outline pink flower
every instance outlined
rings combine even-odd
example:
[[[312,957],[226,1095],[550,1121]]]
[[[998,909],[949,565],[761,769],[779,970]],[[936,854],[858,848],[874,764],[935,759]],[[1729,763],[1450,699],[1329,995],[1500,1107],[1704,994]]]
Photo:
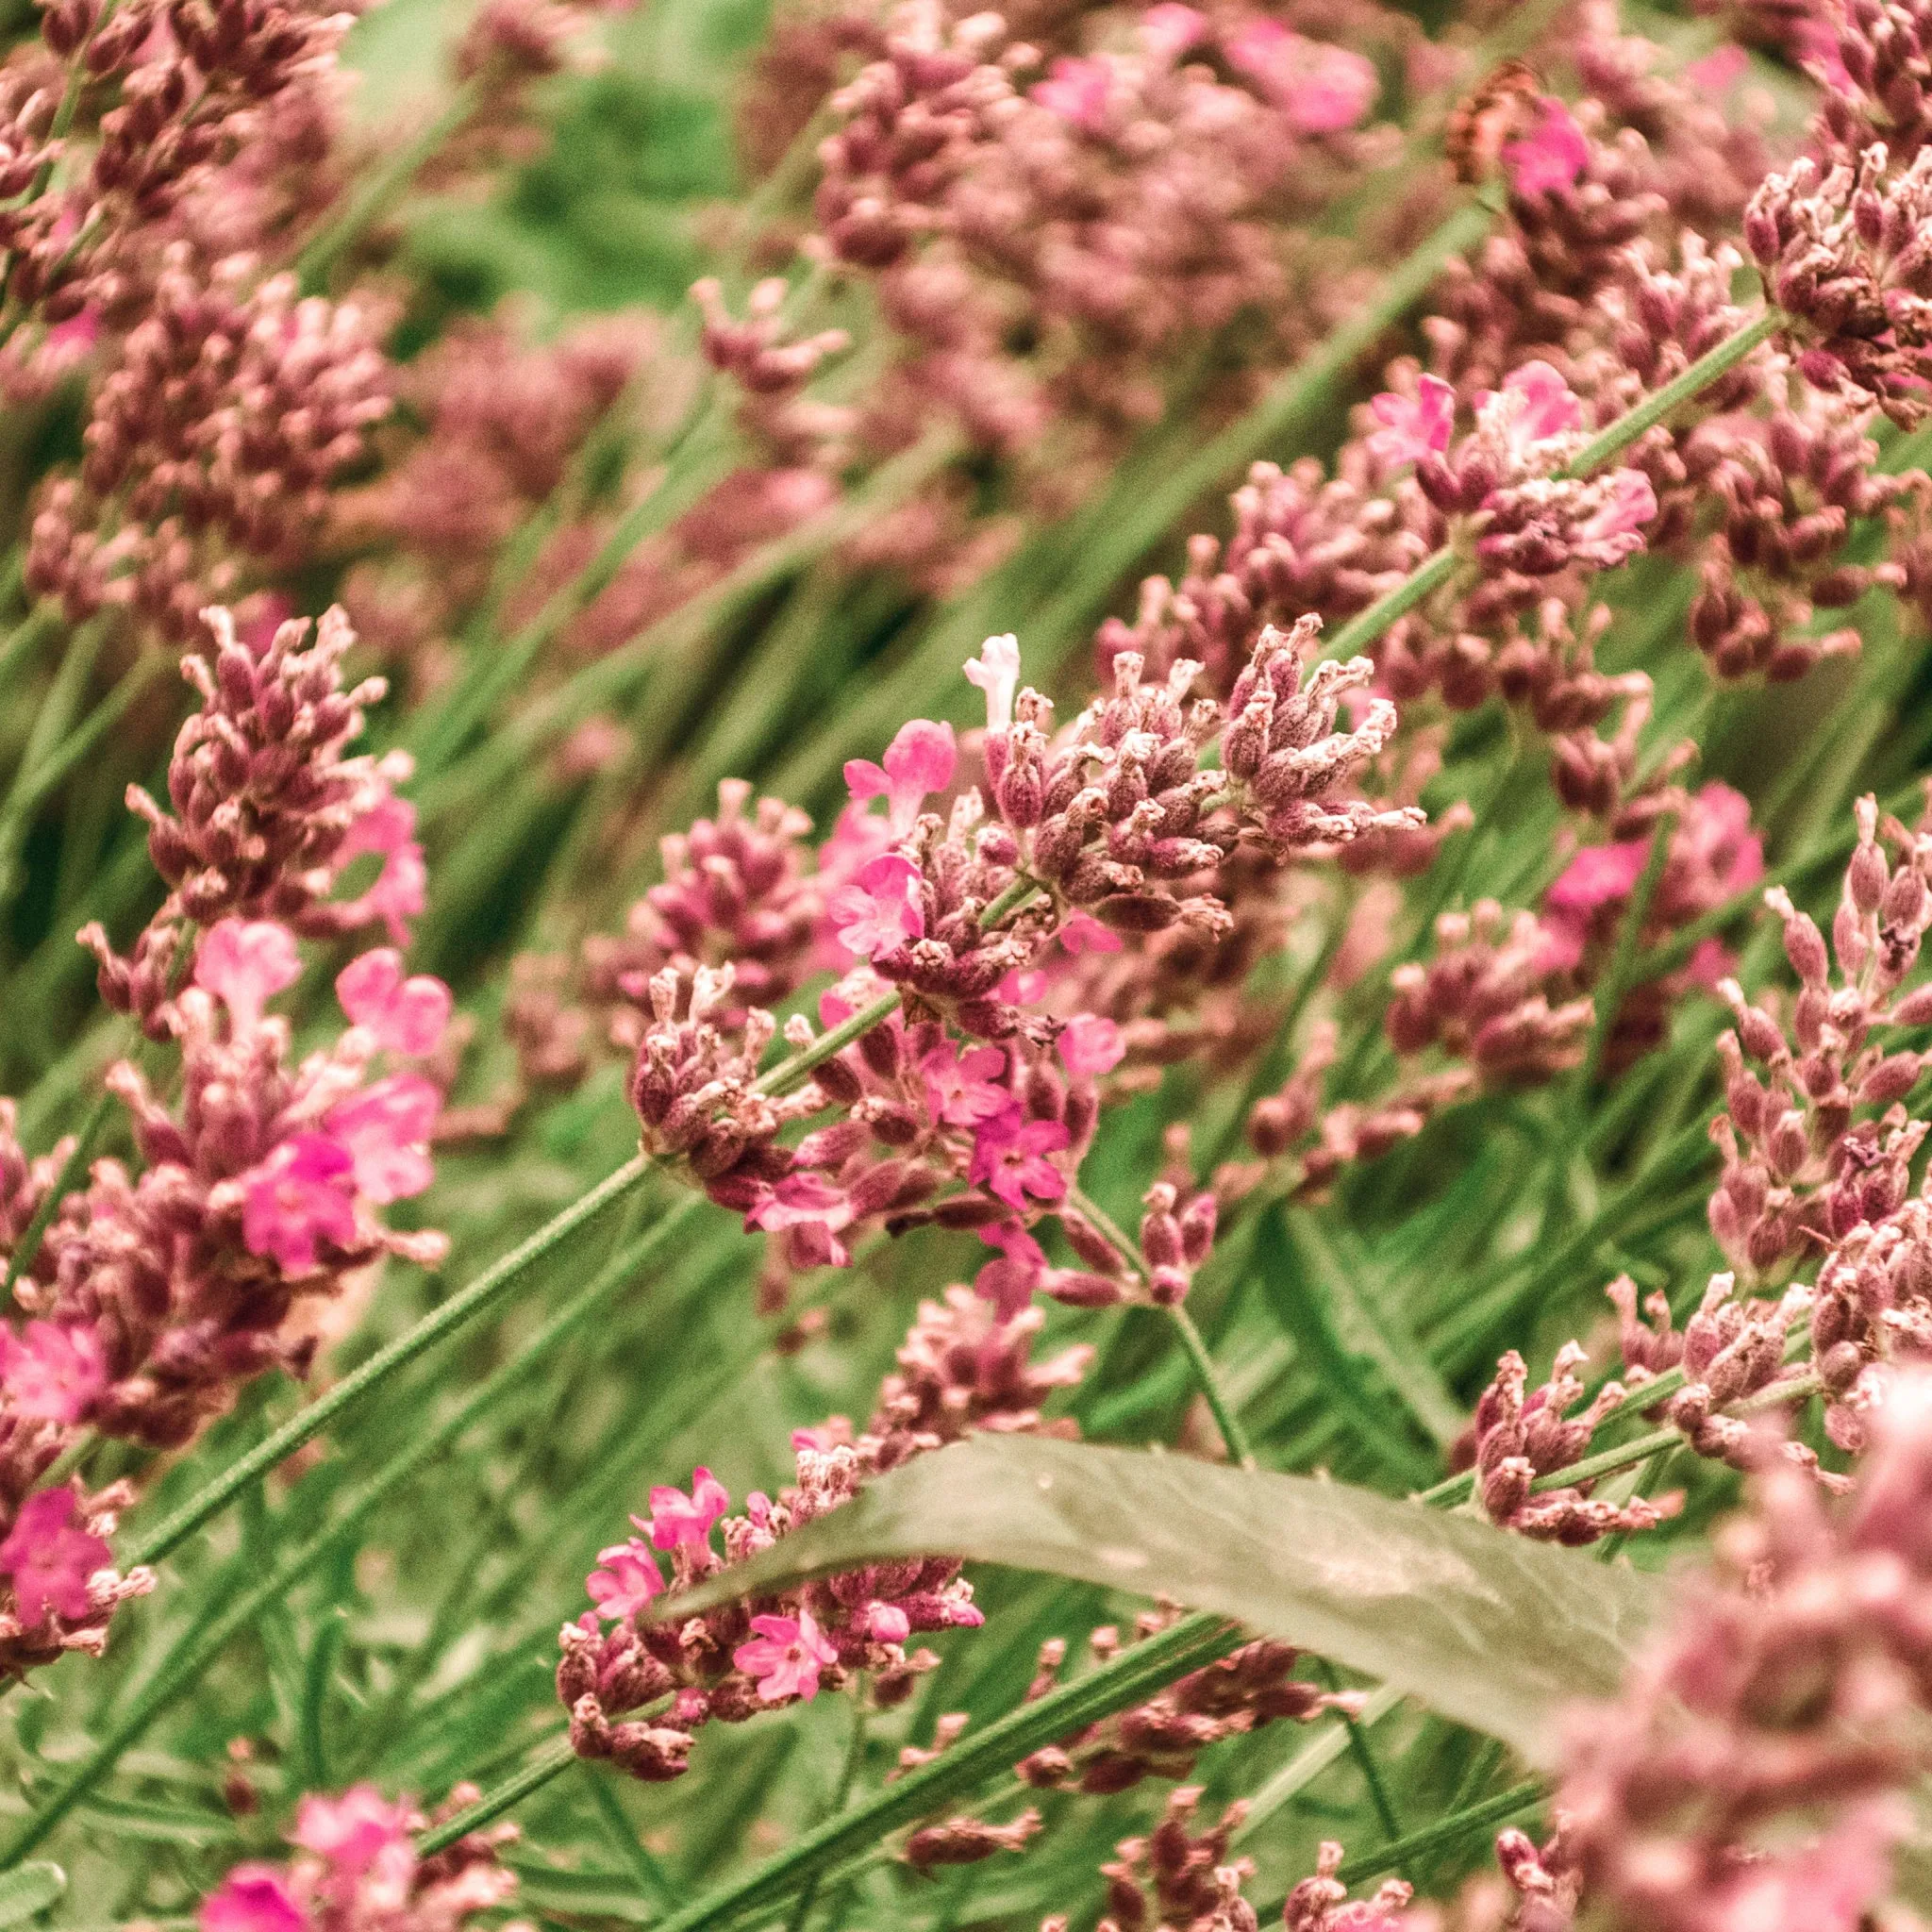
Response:
[[[88,304],[74,315],[49,327],[45,339],[46,347],[59,354],[63,361],[77,358],[92,348],[98,339],[101,326],[100,311],[93,304]]]
[[[1657,507],[1651,481],[1640,471],[1619,468],[1607,479],[1610,494],[1602,507],[1576,526],[1576,536],[1586,543],[1621,546],[1633,538],[1641,548],[1642,529],[1657,515]]]
[[[1649,852],[1648,841],[1641,839],[1579,849],[1545,894],[1544,911],[1588,913],[1602,906],[1628,898],[1644,871]]]
[[[1070,912],[1059,927],[1057,938],[1069,955],[1078,956],[1089,953],[1110,954],[1122,951],[1124,943],[1122,938],[1091,915],[1079,908]]]
[[[249,1862],[232,1869],[221,1888],[205,1900],[198,1914],[199,1932],[309,1932],[312,1921],[289,1890],[285,1877],[275,1866]]]
[[[820,879],[838,885],[855,876],[871,860],[888,848],[891,837],[887,821],[866,810],[862,802],[852,802],[841,811],[831,833],[819,848],[818,864]]]
[[[591,1572],[587,1579],[587,1591],[597,1607],[598,1615],[607,1621],[630,1617],[648,1605],[663,1587],[662,1575],[647,1546],[634,1537],[623,1543],[598,1552],[599,1568]]]
[[[862,1625],[871,1641],[883,1643],[903,1643],[910,1633],[909,1620],[906,1612],[897,1607],[875,1602],[867,1607]]]
[[[1552,364],[1534,359],[1510,372],[1505,378],[1502,392],[1482,391],[1474,401],[1479,416],[1492,416],[1500,407],[1504,440],[1513,455],[1523,457],[1532,446],[1581,427],[1582,404]]]
[[[337,1105],[326,1117],[327,1133],[351,1158],[356,1191],[372,1202],[384,1204],[422,1193],[433,1180],[433,1165],[426,1147],[441,1106],[441,1094],[431,1082],[414,1074],[386,1076]]]
[[[882,765],[859,758],[845,763],[843,776],[855,802],[885,796],[889,804],[888,823],[894,839],[910,832],[927,794],[944,791],[952,782],[956,762],[955,736],[950,724],[915,718],[901,726],[886,752]]]
[[[837,1234],[853,1221],[856,1212],[847,1194],[815,1173],[798,1173],[787,1176],[745,1216],[745,1228],[788,1234],[788,1250],[794,1266],[847,1266],[851,1260],[849,1251]]]
[[[1853,92],[1852,77],[1843,61],[1839,33],[1828,19],[1812,17],[1796,19],[1791,27],[1791,51],[1801,66],[1829,91],[1840,94]]]
[[[1783,1849],[1740,1864],[1713,1905],[1710,1932],[1855,1932],[1872,1923],[1869,1914],[1891,1890],[1894,1844],[1910,1834],[1911,1817],[1903,1803],[1884,1796],[1855,1806],[1835,1822],[1829,1835],[1794,1849]]]
[[[1699,92],[1708,96],[1727,92],[1748,71],[1749,59],[1744,48],[1735,42],[1724,42],[1705,57],[1686,66],[1683,79]]]
[[[11,1408],[22,1416],[71,1424],[82,1421],[109,1380],[102,1342],[92,1327],[35,1319],[17,1331],[0,1325],[0,1381]]]
[[[1686,972],[1693,982],[1713,992],[1724,979],[1735,974],[1738,962],[1736,955],[1721,941],[1712,937],[1707,937],[1699,941],[1687,961]]]
[[[358,956],[342,969],[336,981],[337,999],[351,1022],[372,1032],[382,1048],[418,1058],[433,1053],[440,1044],[452,1009],[452,996],[446,984],[432,975],[403,976],[401,953],[392,948],[378,948]]]
[[[350,828],[337,853],[338,867],[346,866],[354,858],[371,853],[382,854],[385,862],[374,886],[344,908],[358,923],[379,919],[386,924],[392,942],[406,946],[409,938],[407,921],[421,914],[425,904],[426,872],[422,848],[415,839],[416,811],[411,802],[390,796]]]
[[[1533,131],[1502,148],[1500,157],[1513,191],[1525,195],[1573,188],[1589,162],[1590,151],[1586,136],[1562,101],[1545,95],[1539,100],[1540,120]]]
[[[243,1238],[251,1253],[272,1256],[287,1274],[303,1274],[315,1267],[319,1240],[347,1249],[356,1240],[356,1224],[351,1190],[355,1161],[348,1151],[328,1136],[304,1132],[278,1145],[264,1160],[239,1177],[243,1189]]]
[[[72,1484],[30,1495],[22,1506],[9,1533],[0,1544],[0,1571],[12,1578],[18,1616],[24,1628],[39,1626],[50,1611],[68,1621],[79,1620],[89,1612],[88,1578],[109,1564],[111,1552],[105,1541],[73,1524],[78,1499]]]
[[[1126,1048],[1119,1027],[1113,1021],[1100,1016],[1080,1014],[1068,1021],[1058,1041],[1058,1053],[1069,1073],[1078,1076],[1096,1076],[1110,1072],[1121,1060]]]
[[[974,1278],[974,1291],[993,1304],[1000,1322],[1009,1321],[1026,1307],[1046,1268],[1047,1258],[1043,1248],[1019,1223],[1010,1221],[979,1229],[982,1241],[1000,1250],[1000,1258],[983,1265]]]
[[[919,895],[922,874],[916,863],[890,852],[865,864],[853,883],[835,893],[829,910],[840,943],[856,956],[874,960],[924,935],[924,922]]]
[[[1424,375],[1420,379],[1418,394],[1411,398],[1392,391],[1380,393],[1370,400],[1370,412],[1380,426],[1365,439],[1369,454],[1386,473],[1400,469],[1429,454],[1441,454],[1447,449],[1453,433],[1456,401],[1453,386],[1433,375]]]
[[[274,921],[243,921],[230,918],[220,921],[206,933],[196,953],[193,971],[194,983],[225,1003],[236,1034],[252,1031],[258,1024],[267,1001],[300,977],[301,964],[294,938],[286,927]]]
[[[960,1054],[951,1041],[943,1041],[925,1055],[919,1064],[932,1118],[948,1125],[974,1126],[1002,1112],[1011,1103],[1011,1094],[1002,1082],[1008,1065],[1005,1051],[997,1046],[979,1046]]]
[[[1013,969],[1003,976],[996,989],[999,998],[1010,1005],[1024,1006],[1035,1004],[1044,997],[1049,989],[1049,976],[1044,970],[1037,968]]]
[[[985,694],[987,706],[987,728],[991,731],[1005,730],[1010,726],[1015,695],[1018,690],[1021,665],[1016,637],[1010,633],[986,639],[978,658],[966,660],[963,668],[966,678]]]
[[[1072,1137],[1063,1123],[1048,1120],[1026,1121],[1017,1107],[978,1126],[969,1178],[1017,1210],[1025,1208],[1028,1196],[1041,1201],[1058,1200],[1067,1192],[1066,1178],[1044,1156],[1068,1148]]]
[[[659,1550],[670,1550],[685,1543],[706,1543],[712,1526],[729,1507],[729,1493],[706,1466],[693,1468],[690,1496],[675,1486],[656,1486],[650,1492],[652,1543]]]
[[[1099,132],[1105,122],[1112,75],[1105,62],[1097,59],[1061,57],[1051,61],[1048,77],[1029,89],[1030,99],[1063,120],[1089,132]]]
[[[1148,8],[1140,20],[1140,33],[1143,46],[1156,58],[1171,60],[1200,43],[1208,32],[1208,23],[1201,12],[1175,0],[1160,0],[1160,4]]]
[[[1717,885],[1725,895],[1733,895],[1756,884],[1764,874],[1762,838],[1751,828],[1749,799],[1721,781],[1709,781],[1692,798],[1693,808],[1681,830],[1695,858],[1714,873]]]
[[[303,1798],[291,1837],[295,1844],[329,1860],[337,1878],[356,1878],[380,1861],[395,1864],[397,1852],[412,1866],[414,1856],[409,1840],[410,1810],[407,1805],[387,1801],[373,1784],[364,1783],[350,1788],[337,1798],[313,1793]]]
[[[1278,106],[1296,131],[1310,135],[1338,132],[1357,125],[1374,101],[1380,86],[1373,64],[1361,55],[1327,43],[1311,41],[1272,19],[1259,18],[1247,25],[1224,43],[1229,64],[1251,78]]]
[[[758,1638],[736,1648],[733,1663],[758,1679],[758,1694],[762,1701],[774,1702],[794,1696],[808,1700],[815,1696],[822,1667],[837,1662],[837,1656],[808,1611],[802,1610],[797,1618],[760,1615],[750,1620]]]
[[[267,653],[280,625],[297,617],[295,604],[285,592],[271,590],[252,600],[252,608],[246,621],[237,624],[236,630],[238,640],[258,658]]]
[[[1622,902],[1630,896],[1648,861],[1649,842],[1643,839],[1585,848],[1577,852],[1545,893],[1540,923],[1541,941],[1536,962],[1540,972],[1570,972],[1581,963],[1589,941],[1594,914],[1602,907]]]

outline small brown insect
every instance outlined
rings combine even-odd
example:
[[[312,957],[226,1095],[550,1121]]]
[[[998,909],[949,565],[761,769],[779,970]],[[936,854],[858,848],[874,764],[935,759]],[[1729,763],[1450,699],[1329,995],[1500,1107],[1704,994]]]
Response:
[[[1474,186],[1495,173],[1503,145],[1525,125],[1527,108],[1545,91],[1541,77],[1528,63],[1512,58],[1498,64],[1451,112],[1445,128],[1445,149],[1458,180]]]

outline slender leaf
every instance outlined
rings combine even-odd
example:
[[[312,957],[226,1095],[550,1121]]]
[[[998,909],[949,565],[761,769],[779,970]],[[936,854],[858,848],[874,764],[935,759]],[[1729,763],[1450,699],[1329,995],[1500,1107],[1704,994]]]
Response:
[[[1443,1514],[1350,1486],[1047,1439],[981,1438],[907,1464],[843,1507],[662,1607],[669,1617],[799,1579],[896,1557],[945,1554],[1058,1574],[1150,1595],[1168,1595],[1318,1652],[1414,1695],[1446,1716],[1503,1740],[1533,1762],[1548,1757],[1554,1713],[1570,1699],[1613,1693],[1661,1593],[1657,1580],[1510,1535],[1472,1518]]]

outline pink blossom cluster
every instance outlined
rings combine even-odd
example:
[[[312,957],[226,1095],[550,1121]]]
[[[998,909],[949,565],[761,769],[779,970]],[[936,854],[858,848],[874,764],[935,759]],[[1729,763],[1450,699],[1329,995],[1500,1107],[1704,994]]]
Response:
[[[293,275],[262,276],[252,258],[236,256],[203,271],[183,242],[171,248],[142,315],[121,343],[116,363],[94,391],[78,475],[55,475],[42,490],[32,522],[25,574],[35,594],[59,597],[70,622],[123,607],[169,646],[183,645],[199,634],[202,608],[273,585],[313,550],[336,483],[367,451],[369,431],[390,409],[390,377],[367,312],[355,304],[299,298]]]
[[[169,811],[138,786],[129,789],[128,806],[149,824],[149,856],[171,894],[124,958],[93,924],[79,936],[100,961],[99,989],[108,1007],[133,1014],[152,1035],[178,972],[185,927],[231,919],[281,921],[308,936],[337,936],[380,923],[398,945],[424,907],[426,874],[412,807],[394,789],[413,769],[407,753],[344,756],[386,686],[376,677],[344,690],[341,664],[357,640],[340,608],[325,613],[312,640],[303,619],[239,634],[229,612],[217,607],[204,613],[215,655],[187,657],[182,671],[202,700],[179,730],[168,770]],[[345,900],[330,896],[358,860],[378,860],[367,886]]]
[[[1163,413],[1166,375],[1189,342],[1224,338],[1238,367],[1289,361],[1337,310],[1338,285],[1299,225],[1340,190],[1377,140],[1365,126],[1381,89],[1368,55],[1246,9],[1222,16],[1171,4],[1146,8],[1124,35],[1091,40],[1074,17],[1013,25],[995,13],[958,19],[918,0],[877,23],[850,12],[815,24],[822,42],[839,34],[876,57],[827,100],[835,129],[821,144],[815,229],[805,248],[873,275],[899,354],[888,376],[858,408],[854,434],[861,446],[898,447],[913,406],[921,422],[944,409],[975,446],[1002,458],[1024,501],[1051,513],[1079,479],[1096,479],[1137,425]],[[926,572],[976,568],[963,477],[950,475],[864,541],[868,555],[894,556]],[[1398,39],[1407,23],[1374,7],[1358,8],[1350,27]],[[811,72],[828,76],[838,55],[815,46]]]
[[[451,674],[447,649],[463,619],[488,597],[496,553],[568,477],[574,458],[637,383],[646,358],[658,348],[656,329],[634,316],[581,322],[541,346],[521,342],[507,319],[470,321],[454,327],[399,375],[399,401],[423,427],[369,488],[345,496],[339,512],[344,525],[376,552],[357,561],[344,579],[341,597],[359,635],[427,689]],[[575,524],[565,524],[532,568],[530,586],[512,591],[511,618],[525,616],[585,559],[585,536]],[[608,627],[611,613],[593,604],[566,635],[575,647],[581,626]]]
[[[675,871],[632,922],[644,948],[600,955],[622,992],[649,995],[630,1082],[649,1152],[680,1161],[715,1199],[782,1240],[792,1267],[843,1263],[858,1228],[929,1221],[979,1229],[1003,1254],[988,1291],[1015,1307],[1037,1286],[1076,1302],[1179,1297],[1212,1241],[1214,1203],[1189,1189],[1150,1196],[1141,1252],[1128,1253],[1069,1199],[1096,1119],[1099,1087],[1126,1052],[1122,1017],[1056,1008],[1056,963],[1176,931],[1221,937],[1234,921],[1213,886],[1229,860],[1251,852],[1277,870],[1299,854],[1327,856],[1366,832],[1420,824],[1415,808],[1381,809],[1353,793],[1356,777],[1395,730],[1393,707],[1373,702],[1354,730],[1336,729],[1338,705],[1368,674],[1365,660],[1307,668],[1315,626],[1305,623],[1290,638],[1265,631],[1226,705],[1187,697],[1192,665],[1149,688],[1131,655],[1116,660],[1113,691],[1056,734],[1047,700],[1021,685],[1014,640],[994,638],[966,668],[988,700],[976,782],[958,791],[945,817],[923,808],[955,789],[958,754],[951,729],[919,719],[903,727],[878,763],[855,759],[845,773],[855,802],[820,852],[815,880],[792,857],[803,825],[773,807],[753,829],[734,814],[669,851]],[[739,1006],[733,942],[742,938],[766,987],[791,986],[829,951],[848,971],[820,1003],[821,1024],[836,1028],[896,994],[899,1000],[787,1097],[768,1092],[758,1069],[777,1024],[762,1008]],[[1030,1226],[1055,1214],[1085,1268],[1053,1271]],[[804,1051],[817,1036],[802,1017],[784,1029],[787,1044]],[[693,856],[728,837],[733,849],[698,868]],[[781,1141],[783,1128],[809,1122],[803,1141]],[[1203,751],[1218,738],[1222,764],[1203,765]]]
[[[1100,1923],[1113,1932],[1142,1932],[1156,1924],[1179,1932],[1233,1932],[1255,1918],[1241,1897],[1241,1885],[1255,1871],[1252,1860],[1229,1855],[1229,1841],[1245,1819],[1249,1807],[1240,1800],[1226,1807],[1217,1824],[1195,1830],[1191,1828],[1203,1793],[1199,1786],[1183,1786],[1171,1792],[1159,1822],[1147,1834],[1120,1841],[1115,1859],[1100,1869],[1106,1883],[1107,1917]],[[1041,1932],[1065,1932],[1072,1921],[1058,1915],[1044,1921]]]
[[[1905,1792],[1924,1769],[1926,1657],[1922,1604],[1932,1391],[1923,1372],[1899,1372],[1875,1412],[1856,1493],[1835,1512],[1813,1484],[1774,1457],[1754,1480],[1754,1507],[1717,1537],[1718,1574],[1688,1591],[1673,1621],[1634,1672],[1618,1702],[1577,1713],[1557,1804],[1558,1838],[1540,1862],[1570,1875],[1603,1924],[1679,1932],[1723,1924],[1760,1924],[1843,1932],[1867,1923],[1891,1890],[1893,1849],[1910,1828]]]
[[[879,1564],[671,1624],[652,1621],[651,1604],[668,1586],[659,1556],[670,1554],[670,1588],[678,1591],[768,1547],[792,1528],[849,1501],[867,1478],[976,1430],[1066,1433],[1066,1424],[1043,1423],[1040,1405],[1082,1376],[1092,1351],[1077,1346],[1041,1362],[1030,1349],[1043,1319],[1036,1308],[1003,1319],[963,1286],[923,1307],[866,1430],[855,1438],[843,1417],[793,1435],[797,1479],[774,1498],[754,1491],[735,1516],[724,1486],[701,1465],[686,1490],[665,1484],[650,1491],[650,1515],[631,1519],[639,1534],[602,1552],[587,1585],[595,1607],[562,1628],[558,1687],[579,1755],[611,1758],[635,1776],[655,1782],[682,1774],[697,1730],[708,1721],[735,1723],[869,1674],[873,1698],[882,1705],[902,1701],[937,1657],[907,1647],[913,1636],[983,1623],[957,1562],[928,1558]]]
[[[1580,1063],[1598,1017],[1591,990],[1609,968],[1665,821],[1670,822],[1663,856],[1636,936],[1639,959],[1757,882],[1763,873],[1762,840],[1750,826],[1748,802],[1731,787],[1712,781],[1692,794],[1666,785],[1633,802],[1611,826],[1628,835],[1578,849],[1544,894],[1541,913],[1508,917],[1492,902],[1438,919],[1433,958],[1395,968],[1386,1024],[1391,1042],[1405,1055],[1438,1047],[1491,1084],[1541,1083]],[[1602,1065],[1613,1073],[1663,1042],[1672,1008],[1690,987],[1717,988],[1733,963],[1721,943],[1701,941],[1682,969],[1621,988],[1616,1012],[1608,1018]]]
[[[1249,1641],[1216,1662],[1186,1674],[1143,1703],[1096,1722],[1083,1730],[1029,1755],[1015,1771],[1033,1789],[1075,1790],[1097,1796],[1129,1790],[1148,1777],[1181,1781],[1191,1776],[1201,1754],[1212,1745],[1278,1721],[1307,1724],[1332,1710],[1354,1714],[1362,1703],[1357,1692],[1327,1692],[1291,1676],[1301,1654],[1289,1644],[1265,1639]],[[1067,1660],[1068,1645],[1056,1638],[1043,1644],[1029,1698],[1053,1690]],[[1095,1663],[1105,1663],[1121,1652],[1119,1629],[1106,1624],[1089,1633],[1087,1647]],[[1145,1613],[1137,1622],[1135,1638],[1141,1641],[1161,1629],[1174,1614],[1172,1608]]]
[[[1858,842],[1846,871],[1830,942],[1779,888],[1765,899],[1783,925],[1786,954],[1802,985],[1787,1015],[1767,1001],[1750,1002],[1734,980],[1720,983],[1736,1023],[1718,1043],[1725,1077],[1725,1109],[1712,1130],[1724,1158],[1724,1174],[1710,1208],[1711,1229],[1739,1271],[1757,1278],[1832,1250],[1861,1226],[1880,1224],[1903,1206],[1909,1185],[1909,1163],[1926,1130],[1905,1108],[1926,1060],[1893,1032],[1922,1025],[1932,1009],[1932,991],[1905,989],[1932,920],[1932,821],[1912,829],[1881,815],[1869,797],[1857,807]]]
[[[439,1046],[450,1008],[447,989],[428,976],[407,977],[393,949],[363,953],[339,974],[338,993],[350,1024],[331,1050],[292,1062],[288,1024],[264,1009],[302,971],[294,936],[274,922],[224,920],[200,936],[189,987],[155,1009],[154,1025],[179,1052],[179,1108],[162,1105],[132,1062],[110,1068],[106,1083],[130,1112],[140,1170],[98,1159],[86,1187],[61,1200],[14,1289],[28,1320],[0,1332],[0,1434],[11,1527],[0,1554],[13,1599],[0,1613],[0,1643],[8,1669],[44,1660],[50,1650],[100,1641],[101,1612],[147,1578],[114,1579],[104,1539],[119,1492],[89,1498],[73,1486],[29,1493],[35,1478],[87,1429],[168,1449],[180,1446],[228,1407],[241,1384],[273,1367],[303,1374],[317,1344],[303,1307],[344,1293],[388,1253],[430,1262],[443,1252],[441,1237],[389,1230],[377,1210],[426,1189],[441,1087],[416,1071],[375,1072],[379,1058],[418,1065]],[[52,1180],[42,1166],[31,1188],[42,1198]]]
[[[480,1915],[505,1904],[516,1891],[516,1876],[500,1862],[502,1850],[519,1835],[512,1824],[468,1834],[441,1852],[422,1858],[410,1835],[462,1811],[481,1794],[474,1785],[458,1785],[431,1819],[424,1817],[408,1799],[388,1801],[374,1785],[358,1784],[335,1798],[312,1793],[302,1800],[290,1839],[296,1855],[284,1864],[252,1860],[236,1866],[199,1907],[199,1932],[475,1932]],[[528,1932],[520,1921],[510,1932]]]
[[[94,927],[80,935],[100,958],[103,993],[170,1055],[172,1098],[156,1093],[151,1070],[119,1059],[104,1078],[129,1116],[136,1160],[95,1159],[82,1187],[50,1201],[69,1147],[30,1162],[12,1140],[10,1108],[0,1159],[4,1229],[24,1323],[0,1328],[0,1491],[8,1525],[0,1563],[13,1589],[0,1619],[5,1667],[18,1671],[74,1646],[98,1648],[112,1604],[152,1579],[113,1574],[105,1539],[126,1491],[33,1486],[88,1430],[160,1448],[179,1448],[228,1407],[242,1383],[273,1367],[302,1375],[319,1342],[311,1309],[367,1286],[385,1256],[438,1260],[442,1238],[387,1227],[380,1210],[430,1186],[429,1144],[443,1100],[439,1059],[453,1001],[440,979],[408,974],[396,947],[360,952],[335,977],[345,1025],[332,1044],[296,1058],[289,1022],[269,1008],[304,973],[295,928],[334,935],[384,918],[401,938],[421,902],[423,873],[407,807],[388,787],[399,765],[341,756],[377,686],[343,692],[340,660],[353,641],[336,611],[312,648],[295,623],[251,649],[219,609],[208,614],[220,648],[214,663],[189,660],[204,706],[183,727],[169,777],[174,817],[136,791],[157,868],[173,890],[126,958]],[[375,881],[353,902],[323,897],[358,855],[382,855]]]

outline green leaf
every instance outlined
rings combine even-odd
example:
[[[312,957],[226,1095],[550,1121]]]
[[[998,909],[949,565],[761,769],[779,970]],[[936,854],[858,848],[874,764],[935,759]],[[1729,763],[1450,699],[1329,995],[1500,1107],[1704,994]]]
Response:
[[[1468,1516],[1443,1514],[1347,1485],[1047,1439],[987,1437],[916,1459],[765,1552],[658,1607],[668,1617],[874,1560],[941,1553],[1072,1576],[1220,1613],[1386,1681],[1454,1720],[1499,1738],[1535,1763],[1549,1759],[1554,1714],[1571,1699],[1613,1694],[1662,1595],[1657,1580],[1511,1535]]]
[[[21,1924],[55,1904],[66,1890],[67,1878],[62,1867],[50,1861],[35,1861],[0,1875],[0,1928]]]

